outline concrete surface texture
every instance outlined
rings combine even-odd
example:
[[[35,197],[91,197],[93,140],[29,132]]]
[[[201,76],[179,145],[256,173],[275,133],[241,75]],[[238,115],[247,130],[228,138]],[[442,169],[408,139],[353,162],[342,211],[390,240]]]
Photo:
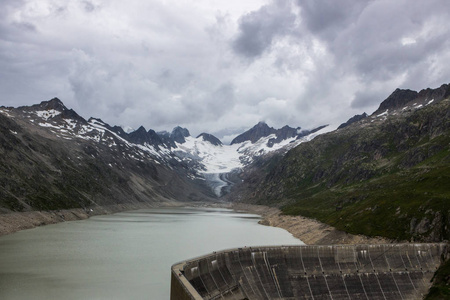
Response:
[[[171,299],[252,299],[363,299],[367,300],[378,299],[422,299],[431,285],[430,280],[449,250],[446,243],[436,244],[401,244],[306,246],[255,247],[234,249],[217,252],[174,265],[172,271]]]

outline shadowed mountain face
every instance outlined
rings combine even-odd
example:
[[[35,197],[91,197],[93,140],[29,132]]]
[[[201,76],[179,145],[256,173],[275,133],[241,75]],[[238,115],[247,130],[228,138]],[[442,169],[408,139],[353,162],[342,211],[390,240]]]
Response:
[[[280,206],[285,213],[316,218],[347,232],[372,236],[382,236],[398,240],[441,241],[450,238],[449,214],[450,206],[450,111],[449,85],[445,85],[435,90],[427,89],[418,93],[409,91],[405,93],[405,99],[400,98],[402,93],[397,90],[381,105],[383,109],[344,128],[318,136],[310,142],[301,144],[291,150],[284,156],[276,156],[264,161],[260,160],[245,171],[242,185],[236,186],[229,197],[250,203]]]
[[[164,199],[176,199],[182,201],[209,200],[213,195],[201,180],[189,179],[190,173],[185,164],[169,157],[162,159],[157,152],[145,151],[120,137],[123,131],[108,130],[100,120],[94,118],[88,122],[71,110],[67,109],[57,98],[31,107],[11,108],[0,108],[0,211],[50,210],[68,208],[85,208],[97,205],[106,205],[123,203],[158,202]],[[159,137],[152,131],[138,130],[129,140],[141,138],[143,143],[160,144]]]
[[[182,128],[178,126],[174,128],[170,136],[171,139],[178,143],[183,143],[185,142],[185,138],[190,136],[190,135],[189,131],[185,128]]]
[[[207,133],[203,133],[196,137],[198,138],[202,138],[204,142],[205,141],[206,141],[212,144],[212,145],[219,146],[223,145],[221,141],[219,139],[212,135]]]
[[[266,137],[276,132],[275,128],[269,127],[266,123],[262,122],[259,122],[259,123],[249,130],[238,136],[232,140],[231,144],[235,144],[240,143],[247,141],[254,143],[260,139],[262,137]]]

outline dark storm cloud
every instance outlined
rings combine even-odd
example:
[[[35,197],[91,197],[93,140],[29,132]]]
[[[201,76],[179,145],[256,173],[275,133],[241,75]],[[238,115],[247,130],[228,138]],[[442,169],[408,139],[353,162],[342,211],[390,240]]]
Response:
[[[360,13],[371,0],[341,0],[337,1],[321,0],[297,0],[297,4],[301,7],[301,15],[307,27],[312,33],[325,35],[329,38],[333,38],[341,30],[355,21]]]
[[[240,19],[239,26],[240,33],[233,42],[232,46],[235,52],[249,58],[261,56],[266,49],[270,48],[274,39],[278,36],[283,36],[291,34],[295,25],[296,16],[292,10],[291,2],[286,0],[278,1],[262,7],[257,11],[252,12],[244,16]]]

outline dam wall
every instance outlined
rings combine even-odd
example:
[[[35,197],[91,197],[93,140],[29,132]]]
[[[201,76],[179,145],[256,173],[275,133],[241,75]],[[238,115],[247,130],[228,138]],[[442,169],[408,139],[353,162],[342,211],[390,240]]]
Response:
[[[237,300],[282,299],[290,300],[297,299],[363,299],[367,300],[378,299],[386,300],[391,299],[422,299],[431,285],[430,280],[448,252],[447,244],[442,243],[432,244],[392,244],[370,245],[315,245],[237,248],[213,253],[173,265],[171,275],[171,300],[210,299],[233,299]]]

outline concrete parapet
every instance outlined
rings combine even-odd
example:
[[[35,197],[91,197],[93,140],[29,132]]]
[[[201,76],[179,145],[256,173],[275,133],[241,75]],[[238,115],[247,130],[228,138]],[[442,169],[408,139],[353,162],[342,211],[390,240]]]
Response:
[[[320,245],[253,247],[224,250],[176,264],[172,266],[171,300],[197,299],[233,299],[237,300],[282,299],[290,300],[297,299],[364,299],[368,300],[377,299],[422,299],[431,285],[430,280],[448,251],[447,244],[442,243],[432,244],[393,244],[371,245],[336,245],[324,246]]]

